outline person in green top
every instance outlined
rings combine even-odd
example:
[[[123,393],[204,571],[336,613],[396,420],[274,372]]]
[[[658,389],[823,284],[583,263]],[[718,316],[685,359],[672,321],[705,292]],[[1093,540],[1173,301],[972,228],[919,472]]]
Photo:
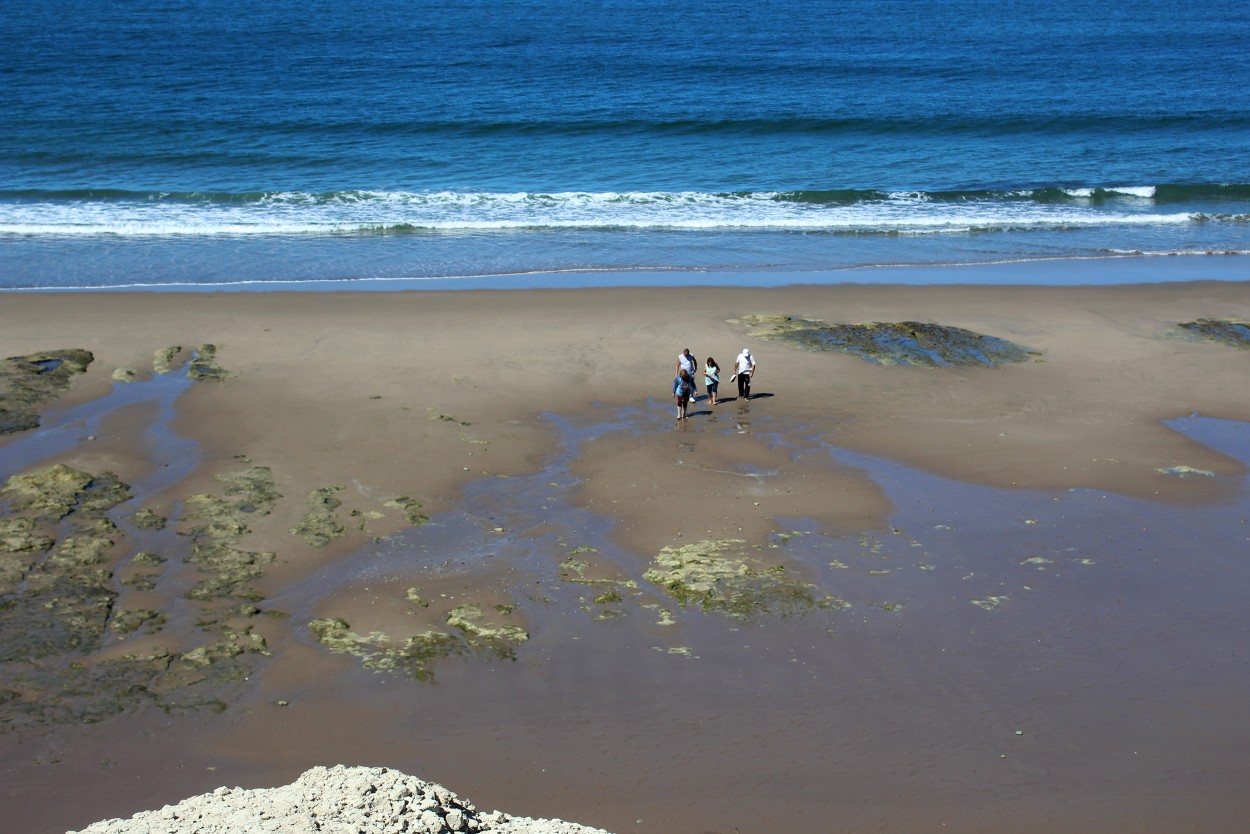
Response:
[[[709,399],[710,404],[713,406],[717,405],[717,396],[719,381],[719,376],[720,368],[713,358],[709,356],[706,361],[704,374],[705,378],[705,386]]]

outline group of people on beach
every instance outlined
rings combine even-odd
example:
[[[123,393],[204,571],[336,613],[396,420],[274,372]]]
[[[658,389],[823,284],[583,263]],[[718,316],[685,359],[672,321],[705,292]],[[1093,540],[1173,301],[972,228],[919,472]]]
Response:
[[[689,402],[698,397],[696,378],[697,372],[697,361],[687,347],[677,358],[673,391],[673,395],[677,402],[677,420],[686,419]],[[738,397],[749,400],[751,396],[750,391],[752,378],[757,368],[756,360],[747,347],[743,349],[735,361],[734,373],[729,382],[737,381]],[[704,382],[709,404],[715,407],[718,403],[718,392],[721,369],[713,357],[708,356],[703,370]]]

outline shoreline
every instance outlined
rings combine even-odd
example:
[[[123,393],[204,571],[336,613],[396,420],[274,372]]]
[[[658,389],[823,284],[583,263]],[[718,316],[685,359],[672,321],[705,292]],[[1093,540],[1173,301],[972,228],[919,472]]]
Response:
[[[47,457],[32,451],[9,476],[61,463],[87,473],[112,472],[135,493],[109,509],[112,609],[164,613],[132,632],[104,631],[86,666],[156,657],[180,674],[141,681],[155,704],[209,691],[224,711],[104,703],[98,723],[60,722],[23,694],[21,721],[0,738],[5,801],[25,831],[54,831],[152,808],[223,785],[282,785],[312,765],[376,763],[454,784],[484,805],[645,833],[736,826],[753,833],[836,820],[916,833],[946,822],[966,832],[995,832],[1026,809],[1037,830],[1166,832],[1188,818],[1218,828],[1243,810],[1233,785],[1250,736],[1238,731],[1245,656],[1211,634],[1238,634],[1249,615],[1237,606],[1250,459],[1236,430],[1250,419],[1242,390],[1250,352],[1182,336],[1176,324],[1200,318],[1250,319],[1250,285],[1212,281],[1108,286],[831,286],[535,289],[391,293],[18,293],[0,307],[0,356],[79,346],[95,354],[89,369],[42,411],[42,428],[0,438],[0,466],[38,439],[67,438]],[[930,322],[1012,342],[1036,354],[1003,366],[894,367],[770,339],[750,315],[829,322]],[[668,392],[674,357],[686,345],[726,366],[747,345],[761,362],[753,400],[694,406],[692,419],[676,424]],[[752,612],[675,596],[688,555],[761,581],[736,591]],[[399,651],[432,631],[455,641],[446,654]],[[223,553],[248,556],[246,579],[210,572]],[[185,659],[207,646],[224,659],[191,675]],[[1204,762],[1183,785],[1158,781],[1197,757]],[[190,381],[190,362],[209,352],[211,380]],[[1175,797],[1202,784],[1209,803],[1199,811]],[[73,803],[53,802],[65,777],[82,786]],[[50,690],[41,702],[71,712],[84,706]],[[159,530],[134,523],[139,509],[168,520]],[[1234,442],[1206,440],[1226,420]],[[734,785],[768,783],[770,799]],[[1119,758],[1126,744],[1147,758]]]
[[[691,286],[776,288],[798,286],[1102,286],[1213,281],[1239,283],[1250,270],[1250,253],[1239,252],[1147,253],[1024,257],[952,263],[870,263],[825,269],[741,268],[664,267],[569,269],[481,275],[323,279],[256,279],[219,283],[171,283],[36,287],[0,287],[0,293],[12,294],[280,292],[387,292],[623,288],[627,287],[676,289]],[[865,281],[838,279],[861,275],[872,277]],[[1190,275],[1178,279],[1178,262]],[[659,276],[681,276],[678,282],[660,280]]]

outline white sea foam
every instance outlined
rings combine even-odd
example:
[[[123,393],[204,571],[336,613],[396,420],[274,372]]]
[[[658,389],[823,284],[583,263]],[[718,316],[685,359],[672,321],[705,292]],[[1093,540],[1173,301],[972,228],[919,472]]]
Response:
[[[473,232],[520,230],[650,229],[659,230],[788,230],[818,232],[921,234],[1041,229],[1184,224],[1196,219],[1187,212],[1164,213],[1078,204],[986,199],[940,200],[921,192],[898,192],[885,197],[840,203],[794,200],[777,193],[715,194],[700,192],[559,192],[555,193],[391,192],[351,191],[326,196],[289,191],[251,199],[169,199],[22,201],[0,203],[0,235],[43,236],[226,236],[381,233],[406,231]]]

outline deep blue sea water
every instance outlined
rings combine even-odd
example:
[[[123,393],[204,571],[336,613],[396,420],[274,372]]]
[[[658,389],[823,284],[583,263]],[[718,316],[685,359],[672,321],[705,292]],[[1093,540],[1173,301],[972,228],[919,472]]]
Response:
[[[708,0],[704,2],[471,0],[48,0],[5,5],[0,23],[0,288],[448,278],[479,284],[484,276],[587,270],[582,282],[615,281],[630,270],[651,283],[685,283],[700,274],[845,280],[845,268],[882,265],[989,263],[1171,255],[1238,278],[1250,252],[1250,5],[1241,0],[1102,2],[1067,0]]]

